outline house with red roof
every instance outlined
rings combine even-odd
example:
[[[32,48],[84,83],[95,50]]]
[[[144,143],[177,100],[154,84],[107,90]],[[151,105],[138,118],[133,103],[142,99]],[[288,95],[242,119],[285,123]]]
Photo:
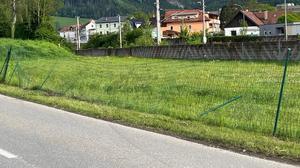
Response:
[[[224,29],[225,33],[225,36],[234,36],[245,35],[260,36],[261,34],[261,28],[265,25],[269,25],[276,24],[278,20],[278,18],[285,14],[281,11],[277,11],[271,12],[267,11],[259,12],[243,11],[239,11],[231,21],[226,25]]]
[[[90,36],[96,34],[96,24],[94,20],[90,20],[90,21],[82,25],[82,24],[79,25],[80,41],[82,43],[87,43],[89,40]],[[61,37],[66,39],[68,42],[75,43],[77,42],[77,25],[70,25],[64,27],[59,30],[59,33]]]
[[[164,38],[174,38],[178,37],[182,29],[187,29],[190,34],[195,33],[199,33],[203,32],[203,11],[198,9],[188,9],[190,10],[182,9],[177,9],[175,10],[166,10],[165,14],[162,20],[161,30]],[[209,13],[205,13],[205,23],[206,31],[209,33],[216,33],[220,32],[220,24],[219,15],[217,14]]]

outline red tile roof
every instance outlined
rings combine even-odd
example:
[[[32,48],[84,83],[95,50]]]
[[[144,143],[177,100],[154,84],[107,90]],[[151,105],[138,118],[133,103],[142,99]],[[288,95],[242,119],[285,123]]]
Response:
[[[265,11],[267,12],[254,12],[254,13],[258,19],[259,18],[264,24],[276,24],[278,20],[278,18],[282,16],[283,14],[284,16],[284,12],[283,11],[269,12]],[[266,15],[266,19],[265,17]]]
[[[167,23],[182,22],[203,22],[203,11],[198,9],[190,9],[186,10],[178,9],[166,10],[165,17],[164,15],[163,23]],[[194,14],[199,16],[196,18],[176,19],[172,19],[172,16],[192,15]],[[205,20],[207,21],[211,20],[207,17],[205,17]]]
[[[269,11],[259,12],[242,11],[240,12],[246,16],[244,17],[246,17],[252,21],[258,26],[260,26],[266,24],[273,24],[277,23],[279,17],[283,15],[283,13],[282,11],[270,12]]]
[[[75,31],[76,31],[77,27],[77,25],[69,25],[71,26],[66,26],[60,29],[59,31],[62,32]],[[82,26],[81,24],[80,27]]]

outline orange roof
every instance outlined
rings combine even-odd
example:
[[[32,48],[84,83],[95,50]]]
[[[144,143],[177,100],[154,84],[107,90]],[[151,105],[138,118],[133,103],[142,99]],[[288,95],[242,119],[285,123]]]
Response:
[[[203,11],[198,9],[189,9],[185,10],[179,9],[168,9],[165,14],[163,22],[165,23],[182,22],[203,22]],[[172,16],[183,16],[186,15],[198,15],[198,17],[197,18],[193,18],[177,19],[173,19]],[[205,17],[205,20],[207,21],[211,20],[207,17]]]

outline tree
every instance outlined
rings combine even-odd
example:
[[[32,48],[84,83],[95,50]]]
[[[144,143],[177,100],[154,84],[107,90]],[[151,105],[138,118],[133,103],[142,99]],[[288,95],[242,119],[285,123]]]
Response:
[[[220,16],[220,20],[221,24],[220,25],[221,29],[224,29],[225,27],[233,18],[241,9],[239,7],[232,5],[234,4],[229,4],[228,6],[224,6],[221,11]]]
[[[15,37],[15,27],[17,19],[16,10],[16,0],[12,0],[12,21],[11,25],[12,23],[11,28],[11,38],[14,39]]]
[[[10,37],[11,31],[11,20],[10,22],[11,15],[11,11],[10,9],[12,8],[8,8],[9,4],[9,1],[7,0],[2,0],[4,1],[0,3],[0,37]]]
[[[181,28],[179,36],[180,39],[187,40],[189,37],[189,33],[190,33],[187,27],[183,21],[181,24]]]
[[[50,15],[52,15],[62,6],[63,0],[3,0],[0,5],[0,25],[10,25],[8,26],[1,26],[0,31],[0,35],[5,37],[20,38],[26,38],[26,39],[35,37],[35,31],[44,23],[50,22]],[[6,28],[10,28],[10,32],[8,34]]]
[[[296,22],[300,22],[300,14],[296,13],[288,13],[287,18],[288,23]],[[285,15],[282,16],[278,18],[278,23],[285,23]]]

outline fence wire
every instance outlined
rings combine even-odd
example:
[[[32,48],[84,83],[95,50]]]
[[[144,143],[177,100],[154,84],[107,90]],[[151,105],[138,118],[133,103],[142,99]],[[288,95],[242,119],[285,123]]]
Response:
[[[207,61],[167,60],[125,57],[127,58],[107,57],[99,58],[65,57],[53,59],[47,58],[35,58],[27,56],[28,53],[13,52],[8,74],[9,78],[8,84],[30,89],[38,89],[72,98],[134,110],[142,112],[163,115],[182,120],[198,121],[213,126],[219,126],[270,135],[272,134],[283,69],[283,61],[223,61],[213,60]],[[277,136],[284,139],[290,139],[300,142],[300,64],[292,61],[289,65],[287,82],[285,87],[282,108],[280,115]],[[205,115],[200,115],[213,109],[213,113],[209,112]],[[3,55],[0,59],[2,64],[4,60]],[[235,97],[241,98],[231,101]]]

